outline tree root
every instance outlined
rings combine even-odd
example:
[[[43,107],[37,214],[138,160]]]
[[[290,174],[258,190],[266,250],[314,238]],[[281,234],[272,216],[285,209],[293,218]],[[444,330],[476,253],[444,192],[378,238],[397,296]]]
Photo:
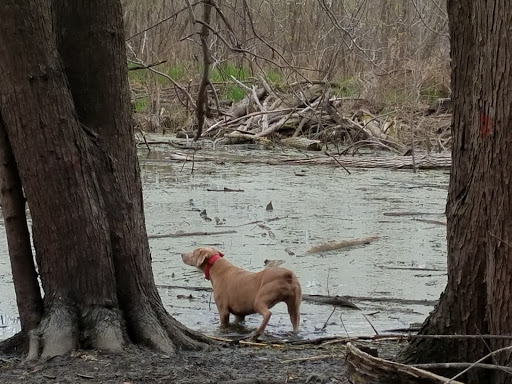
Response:
[[[74,306],[61,301],[54,304],[45,314],[38,327],[28,333],[28,346],[27,360],[47,359],[57,356],[65,355],[80,347],[94,349],[109,353],[121,353],[126,343],[129,339],[134,342],[170,355],[176,354],[178,350],[202,350],[211,345],[212,341],[201,334],[187,328],[169,315],[158,298],[152,300],[148,300],[143,304],[124,312],[126,323],[126,333],[123,327],[125,323],[119,310],[105,307],[90,307],[80,310]],[[25,340],[27,335],[21,335],[20,343]]]
[[[203,350],[212,344],[211,340],[200,334],[189,329],[180,323],[167,313],[159,300],[140,308],[135,311],[131,310],[131,315],[128,319],[128,330],[134,342],[143,344],[149,347],[171,355],[175,354],[179,350]]]
[[[37,330],[31,333],[31,338],[38,337],[39,341],[31,340],[29,351],[27,358],[35,359],[39,352],[40,341],[42,344],[41,359],[45,359],[66,354],[77,348],[79,336],[78,319],[77,313],[71,306],[61,303],[54,305],[44,316]]]
[[[17,354],[24,351],[27,347],[27,341],[28,341],[26,332],[21,331],[11,337],[0,342],[0,352],[9,355],[13,354]]]
[[[150,348],[155,349],[163,353],[174,355],[176,353],[176,349],[167,332],[163,328],[159,320],[150,308],[146,307],[135,314],[130,314],[128,321],[128,331],[135,343],[140,343]]]
[[[99,350],[110,353],[122,353],[126,338],[123,332],[121,315],[119,311],[100,307],[90,307],[79,312],[75,307],[61,302],[54,304],[41,321],[38,328],[29,332],[29,344],[27,360],[47,359],[57,356],[66,355],[80,346]]]
[[[122,319],[119,311],[99,307],[95,307],[82,312],[82,322],[84,326],[82,345],[87,348],[91,348],[110,353],[119,353],[123,351],[123,346],[125,343],[125,337],[122,328]]]

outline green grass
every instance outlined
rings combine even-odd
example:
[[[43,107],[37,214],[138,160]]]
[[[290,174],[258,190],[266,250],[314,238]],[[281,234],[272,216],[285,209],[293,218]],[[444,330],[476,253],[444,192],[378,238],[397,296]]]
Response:
[[[148,102],[147,97],[145,97],[135,100],[134,107],[134,111],[137,113],[141,113],[146,112]]]
[[[284,79],[282,73],[279,71],[273,70],[269,70],[265,72],[265,77],[269,84],[276,87],[280,87],[284,85]]]
[[[245,92],[244,91],[240,86],[236,85],[233,84],[228,86],[225,93],[225,96],[235,102],[242,100],[245,96]]]
[[[421,90],[420,93],[421,97],[425,102],[430,103],[435,100],[439,98],[448,97],[445,92],[435,87],[429,87]]]
[[[169,76],[174,80],[177,81],[182,81],[186,76],[187,72],[186,67],[180,64],[174,64],[176,65],[166,67],[162,72],[166,73]]]
[[[224,65],[217,66],[211,71],[210,76],[210,80],[213,82],[223,82],[232,80],[232,76],[238,80],[243,81],[248,80],[249,76],[249,72],[246,68],[242,67],[241,68],[237,67],[227,64],[222,64]]]
[[[352,78],[348,78],[346,79],[342,79],[334,88],[334,94],[339,97],[353,97],[359,95],[360,91],[358,84],[356,80]]]

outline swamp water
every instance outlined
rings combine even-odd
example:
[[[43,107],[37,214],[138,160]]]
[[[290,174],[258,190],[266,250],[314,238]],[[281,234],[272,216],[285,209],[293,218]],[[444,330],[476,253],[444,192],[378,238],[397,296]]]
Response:
[[[191,162],[166,161],[170,153],[167,149],[157,148],[148,156],[144,150],[140,152],[147,229],[149,236],[197,232],[231,232],[222,234],[173,237],[155,237],[150,239],[155,279],[167,310],[188,327],[220,337],[217,312],[211,293],[193,288],[210,286],[201,273],[182,263],[180,254],[202,245],[218,247],[233,264],[254,271],[261,270],[266,259],[284,261],[283,267],[295,270],[305,294],[311,294],[422,300],[437,300],[446,283],[446,227],[433,221],[443,221],[448,182],[447,170],[422,171],[378,169],[350,169],[350,175],[337,166],[242,164],[232,159],[252,157],[274,158],[283,154],[279,151],[253,151],[231,147],[211,152],[219,156],[219,162],[195,162],[193,171]],[[369,335],[391,329],[408,328],[410,324],[422,322],[433,306],[395,302],[369,302],[352,300],[361,310],[313,304],[304,300],[301,309],[301,326],[299,336],[304,338]],[[0,224],[0,339],[11,336],[19,327],[3,220]],[[363,246],[315,254],[305,253],[313,246],[329,242],[377,235],[379,240]],[[281,303],[272,308],[273,315],[266,329],[268,336],[287,337],[291,329],[285,305]],[[259,323],[262,317],[254,315],[246,317],[246,328],[252,331]],[[227,150],[232,160],[225,163],[221,161]],[[241,191],[224,193],[224,188]],[[265,210],[270,201],[274,210]],[[203,209],[210,220],[199,214]],[[398,213],[417,213],[413,215],[395,215]],[[230,337],[239,331],[230,330]]]

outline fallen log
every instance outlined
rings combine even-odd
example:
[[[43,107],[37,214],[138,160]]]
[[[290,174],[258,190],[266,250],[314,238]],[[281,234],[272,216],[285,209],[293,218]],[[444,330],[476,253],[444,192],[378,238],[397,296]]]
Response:
[[[140,163],[149,162],[185,161],[206,162],[213,162],[221,160],[224,162],[232,161],[245,164],[252,164],[250,163],[273,165],[296,164],[321,165],[330,164],[341,164],[345,167],[350,168],[380,168],[403,169],[411,169],[413,166],[412,161],[410,156],[363,156],[359,157],[347,156],[319,157],[314,157],[299,159],[295,157],[291,157],[286,159],[274,158],[249,157],[247,156],[242,157],[234,155],[232,156],[226,154],[222,157],[207,154],[195,155],[175,152],[169,155],[168,160],[142,159],[138,159]],[[429,169],[450,168],[451,164],[451,156],[448,152],[444,154],[432,154],[416,155],[415,162],[416,169]]]
[[[351,342],[347,344],[347,377],[352,383],[363,384],[380,384],[389,383],[412,384],[444,384],[448,383],[457,384],[464,384],[458,381],[455,381],[415,367],[402,364],[376,357],[362,351]]]
[[[312,295],[308,294],[303,294],[302,296],[303,300],[317,304],[324,304],[328,305],[341,306],[354,309],[361,309],[351,301],[381,302],[391,303],[406,304],[431,306],[435,305],[438,301],[430,300],[422,300],[406,299],[374,297],[337,296]],[[157,288],[170,289],[179,289],[196,291],[213,292],[211,287],[168,285],[157,285]]]
[[[353,296],[344,296],[345,299],[352,301],[359,301],[381,303],[391,303],[409,305],[413,305],[434,306],[439,302],[436,300],[412,299],[402,299],[386,297],[371,297],[357,296],[359,297]]]
[[[356,246],[368,244],[379,239],[379,237],[375,236],[371,236],[371,237],[350,239],[334,242],[327,243],[315,246],[306,251],[306,254],[325,252],[336,250],[344,248],[348,248]]]
[[[253,98],[253,94],[251,93],[241,100],[241,101],[234,105],[232,107],[228,112],[227,115],[232,117],[232,119],[241,117],[247,114],[249,109],[251,105],[254,101]],[[266,92],[265,88],[258,88],[255,92],[255,94],[260,101],[265,95],[266,97]]]
[[[340,306],[355,309],[361,309],[356,305],[351,302],[351,301],[344,297],[338,296],[311,295],[307,294],[302,295],[303,300],[311,302],[317,304],[324,304],[336,306]]]
[[[212,192],[244,192],[244,190],[242,189],[233,189],[226,187],[222,188],[224,189],[213,189],[207,188],[207,191]]]
[[[321,151],[322,147],[321,141],[317,140],[313,140],[302,137],[289,137],[291,138],[286,138],[279,140],[283,145],[288,146],[295,148],[312,151]]]
[[[204,232],[182,232],[166,234],[158,235],[148,235],[148,239],[170,238],[188,237],[199,236],[204,236],[217,235],[228,234],[237,233],[237,231],[235,230],[226,230],[226,231]]]

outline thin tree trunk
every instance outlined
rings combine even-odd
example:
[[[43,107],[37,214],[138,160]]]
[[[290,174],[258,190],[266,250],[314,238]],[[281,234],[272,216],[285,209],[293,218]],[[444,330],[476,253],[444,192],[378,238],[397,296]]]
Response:
[[[25,200],[17,167],[1,115],[0,116],[0,188],[1,202],[7,238],[12,274],[22,331],[25,333],[37,327],[43,312],[43,303],[37,278],[33,256],[25,209]]]

